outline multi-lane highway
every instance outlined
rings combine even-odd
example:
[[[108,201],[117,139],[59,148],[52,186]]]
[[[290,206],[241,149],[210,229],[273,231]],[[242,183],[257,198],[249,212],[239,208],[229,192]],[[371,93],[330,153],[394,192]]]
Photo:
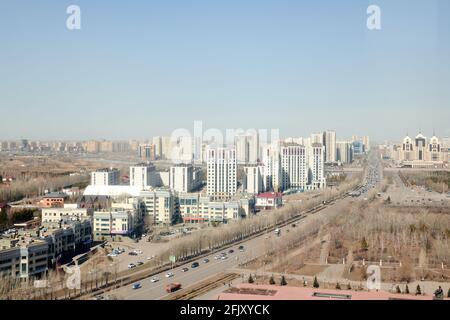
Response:
[[[282,242],[287,233],[287,229],[292,229],[292,223],[280,229],[282,234],[279,237],[272,231],[223,250],[218,253],[203,257],[196,260],[200,265],[196,268],[191,268],[192,262],[177,267],[170,271],[160,273],[156,275],[145,279],[139,282],[141,288],[133,289],[133,285],[128,285],[104,294],[104,296],[113,295],[119,299],[142,300],[155,300],[167,298],[170,294],[166,293],[166,285],[173,283],[178,283],[182,284],[184,290],[189,287],[216,275],[231,269],[244,262],[249,261],[261,256],[265,253],[269,243],[273,243]],[[332,204],[313,214],[306,214],[298,218],[301,224],[313,218],[313,215],[323,215],[342,206],[348,205],[350,199],[345,198]],[[227,259],[214,259],[222,252],[227,253]],[[169,278],[165,278],[168,272],[173,272],[174,276]],[[243,253],[237,248],[241,245],[245,246]],[[159,280],[156,282],[151,282],[152,277]],[[205,258],[209,260],[208,264],[203,262]],[[188,268],[188,271],[182,272],[182,268]],[[229,253],[230,248],[234,250],[234,253]]]

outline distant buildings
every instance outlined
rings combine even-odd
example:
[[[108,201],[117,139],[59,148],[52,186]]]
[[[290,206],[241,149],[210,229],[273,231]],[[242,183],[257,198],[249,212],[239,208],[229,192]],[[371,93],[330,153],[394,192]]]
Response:
[[[353,146],[351,142],[347,141],[338,141],[336,144],[337,154],[336,152],[337,157],[337,161],[343,164],[348,164],[352,163],[353,159]]]
[[[432,168],[448,166],[449,156],[449,148],[444,148],[439,138],[435,135],[428,140],[423,134],[419,133],[414,139],[407,135],[403,140],[401,144],[394,144],[390,149],[385,152],[384,156],[392,158],[397,164],[408,167],[419,168]]]

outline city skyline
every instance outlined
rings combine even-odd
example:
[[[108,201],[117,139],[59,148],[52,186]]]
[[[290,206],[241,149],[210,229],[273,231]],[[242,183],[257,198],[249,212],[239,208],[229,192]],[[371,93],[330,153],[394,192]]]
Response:
[[[278,1],[212,4],[205,1],[163,3],[158,1],[138,2],[131,6],[114,3],[94,3],[77,0],[82,12],[82,30],[69,31],[66,27],[68,1],[27,3],[24,11],[21,1],[6,1],[0,15],[0,35],[5,47],[0,53],[2,76],[0,80],[0,109],[2,113],[1,140],[23,138],[43,140],[138,139],[159,135],[168,135],[176,128],[189,128],[196,119],[204,120],[205,126],[222,129],[255,127],[280,129],[280,136],[304,136],[321,128],[331,128],[347,138],[355,134],[372,136],[374,140],[393,139],[404,134],[405,130],[428,132],[436,131],[439,136],[450,136],[450,129],[445,119],[450,118],[449,98],[450,72],[446,66],[450,63],[449,26],[450,2],[441,0],[425,1],[376,1],[382,12],[382,30],[370,31],[366,27],[368,1],[312,2]]]

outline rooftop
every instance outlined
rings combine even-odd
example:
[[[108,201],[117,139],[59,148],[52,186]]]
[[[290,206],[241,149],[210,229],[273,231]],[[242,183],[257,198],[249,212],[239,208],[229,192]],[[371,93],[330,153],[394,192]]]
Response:
[[[218,295],[218,300],[432,300],[433,296],[429,295],[425,296],[417,296],[410,294],[396,294],[384,291],[363,291],[335,290],[329,289],[297,287],[266,285],[240,284]]]

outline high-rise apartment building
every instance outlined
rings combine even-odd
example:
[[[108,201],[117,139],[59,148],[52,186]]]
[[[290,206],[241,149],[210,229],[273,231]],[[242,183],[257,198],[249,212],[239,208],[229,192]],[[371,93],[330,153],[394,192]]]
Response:
[[[107,169],[103,169],[95,171],[91,173],[91,185],[96,186],[120,185],[120,172],[118,169],[112,168],[105,168]]]
[[[347,141],[338,141],[336,145],[337,145],[337,161],[339,161],[344,164],[348,164],[352,162],[353,160],[353,146],[351,142]]]
[[[169,182],[170,189],[179,192],[191,192],[194,186],[194,178],[195,180],[194,171],[194,166],[190,164],[180,164],[170,168],[170,184]]]
[[[277,191],[277,192],[281,190],[281,168],[280,147],[279,143],[273,143],[270,145],[263,147],[262,158],[264,169],[263,177],[264,191],[272,190],[270,191]]]
[[[237,167],[236,150],[233,148],[211,148],[207,150],[207,194],[217,198],[225,198],[236,194],[237,186]]]
[[[143,163],[135,166],[130,166],[130,177],[129,175],[130,182],[130,186],[139,187],[142,191],[150,187],[155,187],[155,167],[151,164],[147,164]]]
[[[249,165],[251,166],[247,166],[244,168],[245,174],[244,185],[244,189],[247,193],[252,194],[258,194],[264,191],[264,172],[265,166],[263,165]]]
[[[326,181],[324,171],[324,149],[323,145],[318,143],[314,143],[311,147],[310,157],[309,164],[309,184],[313,189],[322,188],[326,187]]]
[[[336,162],[336,132],[334,131],[325,131],[323,134],[323,145],[325,148],[325,162],[328,163]]]
[[[307,168],[307,153],[305,147],[297,144],[289,144],[281,147],[281,182],[283,191],[291,188],[305,190],[308,181]]]

